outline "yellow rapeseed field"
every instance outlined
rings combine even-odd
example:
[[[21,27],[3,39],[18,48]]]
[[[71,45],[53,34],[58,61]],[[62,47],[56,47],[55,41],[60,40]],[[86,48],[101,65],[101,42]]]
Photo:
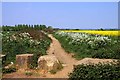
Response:
[[[102,35],[115,36],[120,36],[120,31],[116,30],[117,31],[108,31],[110,30],[106,31],[108,30],[103,31],[91,30],[62,30],[60,31],[67,32],[80,32],[93,34],[98,34]]]

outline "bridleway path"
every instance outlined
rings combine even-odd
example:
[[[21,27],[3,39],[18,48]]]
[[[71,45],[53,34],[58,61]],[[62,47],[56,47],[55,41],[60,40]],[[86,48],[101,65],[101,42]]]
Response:
[[[53,55],[57,57],[59,61],[63,64],[63,69],[62,70],[57,72],[56,74],[52,75],[48,76],[50,77],[59,78],[68,78],[68,73],[72,72],[73,68],[73,65],[78,61],[73,58],[72,59],[72,55],[67,53],[66,51],[65,53],[65,51],[61,46],[60,42],[50,34],[48,36],[51,38],[52,42],[49,49],[47,51],[48,56],[49,55]]]

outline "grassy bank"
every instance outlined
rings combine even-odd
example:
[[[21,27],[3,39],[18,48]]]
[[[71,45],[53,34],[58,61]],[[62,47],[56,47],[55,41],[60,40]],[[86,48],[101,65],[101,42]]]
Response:
[[[67,52],[74,53],[74,57],[77,59],[80,59],[86,57],[101,58],[110,58],[119,59],[120,57],[120,41],[118,37],[119,36],[104,36],[100,35],[92,34],[77,32],[64,32],[59,31],[54,34],[54,35],[60,42],[62,46]]]

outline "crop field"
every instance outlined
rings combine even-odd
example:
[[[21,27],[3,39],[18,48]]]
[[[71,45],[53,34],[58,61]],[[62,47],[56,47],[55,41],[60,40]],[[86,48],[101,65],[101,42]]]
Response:
[[[51,41],[47,36],[47,35],[44,34],[40,31],[36,30],[32,29],[34,30],[30,30],[16,31],[4,31],[1,33],[0,34],[2,37],[2,54],[5,55],[6,55],[6,60],[4,65],[6,65],[10,63],[10,62],[14,62],[15,64],[15,61],[16,55],[21,54],[34,54],[34,58],[33,61],[34,59],[33,67],[38,66],[36,65],[37,61],[37,60],[40,55],[44,55],[46,54],[46,50],[47,50],[49,46]]]
[[[30,77],[34,77],[34,78],[38,77],[40,78],[44,76],[44,77],[49,78],[54,75],[56,79],[59,75],[62,79],[62,77],[69,77],[70,80],[75,80],[72,78],[77,78],[83,80],[87,80],[85,79],[91,80],[92,78],[96,80],[98,79],[102,80],[115,79],[120,77],[120,62],[113,64],[112,63],[105,65],[107,64],[102,65],[100,62],[100,64],[92,65],[86,64],[88,65],[80,65],[82,64],[74,65],[80,61],[84,60],[87,58],[91,58],[95,60],[97,58],[101,60],[112,59],[119,60],[120,58],[120,41],[118,33],[118,31],[92,31],[74,30],[55,30],[51,28],[47,28],[43,26],[40,27],[3,27],[3,31],[1,31],[0,36],[2,36],[2,54],[6,56],[6,58],[2,60],[2,64],[1,69],[4,77],[7,77],[7,75],[16,77],[19,75],[20,79],[23,76]],[[56,70],[54,69],[43,74],[43,70],[39,71],[39,69],[38,64],[39,66],[38,60],[41,56],[45,56],[46,55],[52,55],[57,58],[60,62],[69,66],[62,66],[60,70]],[[16,66],[16,55],[18,55],[19,54],[33,54],[33,58],[30,64],[29,68],[30,70],[25,71],[22,73],[19,72]],[[48,63],[47,64],[45,60],[44,66],[45,68]],[[73,65],[74,67],[73,72],[70,72],[72,68]],[[62,75],[61,76],[62,73],[67,73]],[[8,68],[5,67],[9,66]],[[85,63],[87,62],[82,62]],[[13,65],[11,66],[8,65]]]
[[[67,32],[78,32],[82,33],[80,32],[85,33],[96,34],[99,35],[97,34],[101,35],[114,36],[120,36],[120,31],[118,30],[107,30],[103,31],[93,30],[62,30],[60,31]]]
[[[102,32],[101,30],[100,32],[98,31],[85,31],[87,32],[83,31],[78,31],[67,30],[63,31],[60,31],[56,32],[54,36],[60,41],[63,48],[65,48],[66,51],[72,53],[70,52],[75,53],[74,56],[75,57],[78,59],[85,57],[103,58],[120,58],[120,44],[119,46],[120,41],[118,37],[118,33],[117,32],[119,31],[103,31],[104,32],[106,33],[103,33]],[[102,33],[103,34],[103,35],[99,35]],[[107,33],[112,33],[110,34]],[[105,35],[106,36],[102,36],[104,35]],[[114,35],[116,36],[113,36]]]

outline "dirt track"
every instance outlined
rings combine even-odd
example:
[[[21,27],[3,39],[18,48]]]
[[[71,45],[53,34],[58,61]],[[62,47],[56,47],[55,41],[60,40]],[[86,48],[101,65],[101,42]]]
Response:
[[[26,76],[24,71],[23,73],[17,72],[13,73],[4,75],[3,77],[8,78],[68,78],[68,73],[72,72],[73,68],[73,65],[85,63],[84,64],[94,63],[103,62],[107,63],[105,62],[112,62],[112,59],[99,59],[95,58],[97,59],[89,58],[85,58],[81,60],[78,60],[80,61],[73,59],[75,58],[72,58],[71,54],[69,54],[66,52],[65,51],[61,46],[61,45],[57,39],[56,39],[50,34],[51,35],[47,35],[52,39],[52,42],[49,49],[47,50],[47,54],[50,55],[55,55],[58,59],[64,66],[62,70],[57,72],[57,73],[53,75],[53,74],[48,73],[42,76],[41,75],[39,76],[40,75],[34,76],[35,75],[30,76]]]
[[[70,56],[72,55],[65,52],[65,51],[61,46],[61,45],[58,40],[53,37],[52,35],[48,35],[52,40],[52,42],[50,46],[50,47],[47,52],[49,56],[50,55],[54,55],[58,58],[61,63],[63,63],[64,67],[61,71],[58,72],[54,75],[50,75],[47,77],[53,77],[56,78],[54,77],[59,78],[68,78],[68,73],[72,71],[73,67],[73,65],[78,61],[76,60]]]
[[[72,72],[73,68],[73,65],[84,64],[89,64],[94,63],[95,64],[100,63],[98,62],[105,63],[111,62],[114,60],[112,59],[105,59],[91,58],[85,58],[81,60],[76,60],[76,59],[72,57],[71,53],[69,54],[66,52],[65,51],[61,46],[60,42],[51,35],[47,35],[52,39],[52,42],[49,49],[47,50],[47,54],[50,55],[55,55],[58,59],[59,61],[65,65],[63,69],[55,74],[56,75],[47,74],[46,77],[51,78],[68,78],[68,73]]]
[[[61,45],[58,40],[53,37],[52,35],[48,35],[52,40],[52,42],[49,49],[47,50],[47,54],[50,55],[55,55],[58,59],[64,66],[62,70],[57,72],[55,75],[54,73],[54,75],[49,73],[45,74],[45,77],[41,76],[37,76],[37,78],[68,78],[68,73],[72,71],[73,65],[74,64],[78,61],[76,60],[75,59],[71,57],[71,55],[65,52],[65,51],[61,46]],[[22,77],[23,78],[32,78],[30,77],[36,78],[36,76],[25,76],[25,72],[19,73],[21,72],[17,72],[13,73],[4,75],[4,77],[18,78]]]

